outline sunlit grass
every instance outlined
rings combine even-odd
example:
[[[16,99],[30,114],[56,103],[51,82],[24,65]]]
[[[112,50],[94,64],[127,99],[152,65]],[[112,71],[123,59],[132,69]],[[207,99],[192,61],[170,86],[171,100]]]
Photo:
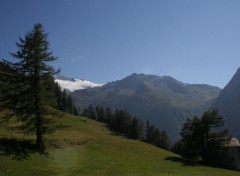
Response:
[[[240,173],[232,171],[214,168],[199,166],[191,166],[183,163],[179,157],[179,156],[172,153],[142,142],[128,139],[122,136],[115,136],[106,128],[104,124],[100,123],[81,117],[67,115],[60,120],[63,127],[63,130],[58,130],[54,133],[45,137],[48,145],[48,156],[40,155],[36,153],[30,153],[27,159],[19,160],[13,159],[14,155],[0,155],[0,176],[6,176],[15,175],[19,176],[44,175],[57,175],[61,176],[84,175],[133,175],[180,176],[186,176],[190,175],[199,176],[236,176],[240,174]],[[15,133],[11,132],[0,126],[0,138],[12,138],[16,137],[19,139],[23,138],[22,134]],[[25,136],[24,139],[32,139],[32,136]]]

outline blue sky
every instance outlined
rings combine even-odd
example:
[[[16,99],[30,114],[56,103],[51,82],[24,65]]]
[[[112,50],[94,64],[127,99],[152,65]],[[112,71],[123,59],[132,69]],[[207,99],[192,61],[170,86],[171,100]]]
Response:
[[[34,24],[39,22],[43,24],[45,31],[49,33],[50,48],[58,59],[54,64],[56,68],[60,67],[63,75],[70,77],[87,79],[99,83],[103,83],[120,79],[133,73],[140,73],[153,74],[161,76],[168,75],[186,83],[204,83],[214,85],[223,88],[229,81],[240,65],[240,0],[20,0],[1,0],[0,3],[0,58],[10,59],[9,52],[15,52],[17,49],[15,44],[18,40],[19,36],[23,37],[28,31],[32,30]]]

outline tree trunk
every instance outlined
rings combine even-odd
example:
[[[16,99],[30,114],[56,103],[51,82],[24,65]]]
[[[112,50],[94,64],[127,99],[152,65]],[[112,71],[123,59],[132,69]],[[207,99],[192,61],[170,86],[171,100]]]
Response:
[[[34,60],[35,61],[34,70],[35,68],[34,75],[34,79],[35,87],[34,85],[35,95],[35,109],[36,127],[35,125],[36,131],[36,146],[39,152],[40,153],[44,153],[45,149],[43,139],[43,127],[42,114],[41,110],[42,110],[41,106],[40,97],[40,73],[39,69],[40,65],[40,58],[39,60],[37,56]]]
[[[42,130],[42,120],[40,115],[39,114],[36,118],[36,146],[38,150],[40,153],[44,153],[45,149],[45,146],[44,145],[42,133],[43,133]]]

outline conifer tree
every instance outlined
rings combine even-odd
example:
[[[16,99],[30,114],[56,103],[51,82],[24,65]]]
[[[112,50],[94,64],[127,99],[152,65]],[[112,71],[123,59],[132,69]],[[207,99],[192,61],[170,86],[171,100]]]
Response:
[[[139,139],[140,137],[140,135],[141,131],[139,122],[137,118],[135,116],[132,120],[132,123],[130,127],[131,133],[130,134],[130,138],[135,139]]]
[[[54,90],[56,98],[56,108],[60,110],[63,110],[61,109],[62,107],[62,92],[60,87],[58,83],[55,83],[54,88]]]
[[[146,125],[146,129],[145,136],[146,141],[148,142],[150,130],[150,123],[147,119]]]
[[[147,142],[152,144],[155,145],[156,145],[157,141],[157,139],[159,139],[160,134],[159,130],[156,129],[154,125],[150,125],[150,127],[148,123],[147,124],[147,129],[146,140]]]
[[[106,118],[104,108],[99,106],[98,106],[94,109],[96,109],[97,120],[104,123],[106,122]]]
[[[112,122],[112,120],[114,115],[111,109],[112,108],[107,107],[105,110],[106,118],[106,123],[111,124]]]
[[[33,30],[27,33],[24,39],[20,38],[17,44],[18,52],[10,54],[19,61],[15,62],[17,63],[3,62],[11,68],[12,72],[1,72],[1,77],[5,75],[6,80],[3,80],[6,85],[0,100],[1,102],[1,107],[10,110],[11,114],[5,117],[11,117],[15,116],[20,123],[19,129],[26,133],[35,133],[36,137],[36,146],[40,153],[44,152],[45,148],[43,139],[43,135],[53,129],[52,118],[48,118],[52,113],[49,107],[53,102],[54,92],[49,85],[53,78],[52,77],[56,72],[54,68],[47,63],[57,60],[56,59],[49,50],[49,43],[47,39],[47,35],[44,31],[42,24],[35,24]]]
[[[90,105],[86,108],[84,108],[82,115],[86,117],[91,119],[96,120],[96,114],[94,109],[92,105]]]
[[[213,109],[214,110],[209,110],[204,113],[201,118],[195,117],[192,120],[188,119],[186,123],[184,124],[181,132],[182,140],[184,147],[183,155],[188,158],[195,159],[200,157],[203,163],[206,164],[216,166],[221,166],[224,162],[227,156],[225,156],[226,152],[221,140],[227,138],[227,129],[217,129],[224,125],[224,120],[222,116],[220,116],[217,110]]]
[[[166,132],[164,131],[163,130],[160,137],[161,141],[161,146],[160,147],[164,149],[170,149],[171,143],[171,142]]]

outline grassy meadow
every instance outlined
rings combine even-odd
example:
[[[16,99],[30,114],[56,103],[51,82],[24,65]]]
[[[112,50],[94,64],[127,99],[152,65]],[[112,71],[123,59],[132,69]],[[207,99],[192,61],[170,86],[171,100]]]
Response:
[[[68,176],[80,176],[91,175],[95,176],[110,175],[108,176],[116,175],[123,176],[121,175],[132,176],[136,175],[145,176],[149,176],[153,175],[160,176],[231,176],[239,176],[240,172],[232,171],[222,169],[200,166],[194,166],[186,162],[177,155],[142,142],[128,139],[122,136],[117,136],[107,129],[104,124],[82,117],[78,117],[66,114],[61,120],[62,129],[57,131],[50,135],[46,136],[46,142],[48,146],[48,155],[40,155],[29,150],[22,149],[21,144],[14,144],[16,138],[19,140],[31,140],[33,137],[20,134],[9,130],[6,124],[0,126],[0,137],[2,144],[0,144],[0,176]],[[14,141],[8,146],[4,146],[3,141]]]

